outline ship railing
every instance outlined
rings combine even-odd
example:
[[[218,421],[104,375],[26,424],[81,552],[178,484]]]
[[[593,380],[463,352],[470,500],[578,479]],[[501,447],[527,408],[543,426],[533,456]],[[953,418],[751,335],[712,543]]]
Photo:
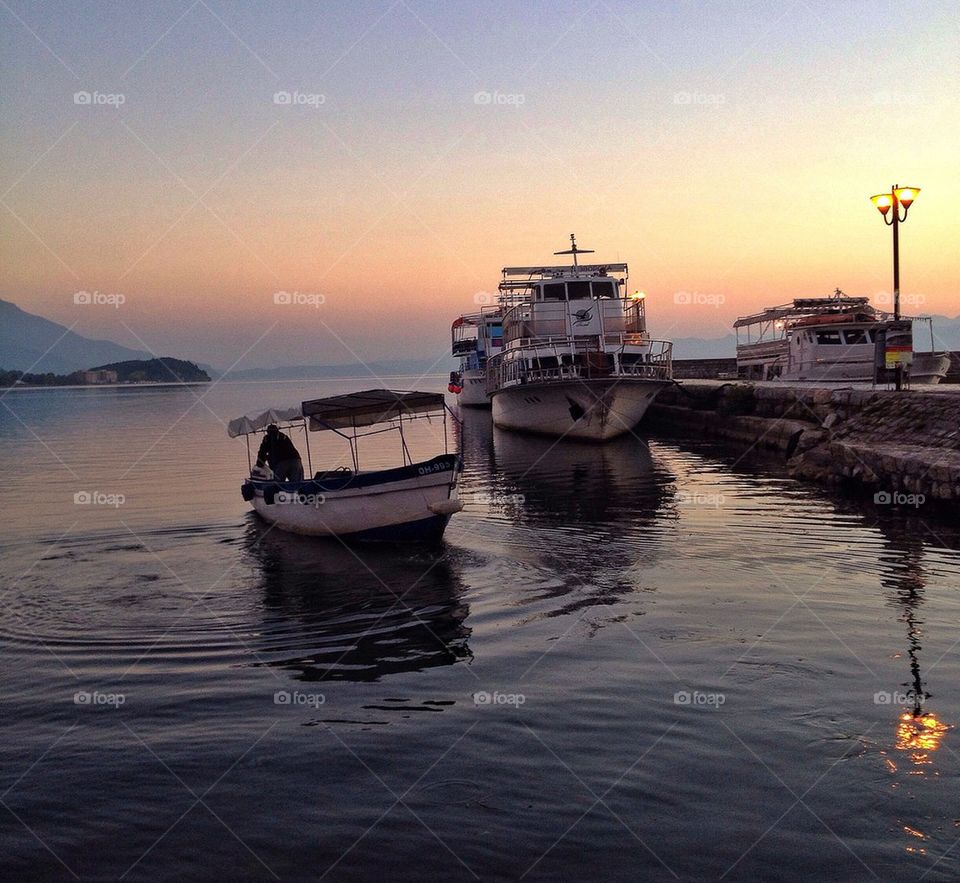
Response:
[[[513,305],[505,305],[503,320],[504,338],[507,343],[523,338],[565,336],[574,336],[578,325],[578,318],[571,310],[571,301],[532,301],[527,298]],[[596,310],[599,328],[602,334],[643,333],[645,329],[643,301],[630,298],[601,298],[572,303],[590,303],[589,307],[580,309]]]
[[[488,360],[486,372],[487,392],[492,392],[503,387],[530,383],[609,378],[639,378],[669,382],[672,378],[672,342],[644,338],[645,352],[628,352],[624,343],[616,350],[610,351],[585,345],[586,341],[575,338],[565,338],[553,341],[539,341],[523,351],[518,347]]]

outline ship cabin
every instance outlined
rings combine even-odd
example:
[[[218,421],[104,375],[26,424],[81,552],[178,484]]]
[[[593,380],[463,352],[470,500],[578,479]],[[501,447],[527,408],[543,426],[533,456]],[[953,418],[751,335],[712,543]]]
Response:
[[[625,376],[667,379],[671,376],[670,342],[651,340],[646,331],[645,294],[627,296],[628,266],[620,264],[504,268],[499,290],[503,325],[503,350],[490,364],[487,373],[488,392],[509,384]]]
[[[461,359],[461,371],[484,370],[488,356],[498,353],[503,342],[502,318],[497,309],[486,309],[479,313],[460,316],[453,322],[451,330],[452,342],[451,350],[453,357]]]
[[[598,349],[604,344],[641,343],[646,327],[643,295],[625,296],[628,269],[626,264],[571,267],[508,267],[503,270],[504,278],[500,285],[505,346],[555,341],[577,338],[585,345],[591,337]]]

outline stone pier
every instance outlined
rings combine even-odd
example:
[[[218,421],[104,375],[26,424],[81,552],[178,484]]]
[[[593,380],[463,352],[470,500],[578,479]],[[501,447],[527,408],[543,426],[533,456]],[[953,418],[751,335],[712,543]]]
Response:
[[[790,476],[829,484],[848,485],[896,502],[912,495],[960,509],[960,387],[926,385],[903,391],[866,387],[798,385],[695,380],[681,381],[661,393],[649,411],[650,430],[655,432],[658,426],[684,429],[699,435],[730,440],[744,447],[759,447],[783,452]]]

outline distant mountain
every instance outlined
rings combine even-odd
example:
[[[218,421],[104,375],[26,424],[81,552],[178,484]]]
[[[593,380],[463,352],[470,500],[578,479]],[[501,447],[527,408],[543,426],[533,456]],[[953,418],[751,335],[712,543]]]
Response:
[[[386,360],[329,365],[309,365],[287,366],[269,369],[264,368],[229,371],[224,380],[289,380],[335,378],[349,378],[380,377],[429,374],[443,374],[450,370],[447,358],[437,361],[428,359]]]
[[[65,326],[24,311],[11,302],[0,299],[0,368],[43,373],[68,374],[77,370],[85,370],[96,364],[134,359],[150,359],[149,353],[128,348],[109,341],[88,338],[68,330]]]
[[[108,370],[117,372],[119,382],[209,382],[211,377],[193,362],[167,357],[147,360],[130,360],[99,365],[90,370]]]
[[[673,339],[673,357],[679,359],[712,358],[734,357],[736,353],[736,336],[731,334],[724,337],[713,339],[705,339],[693,337],[677,338]]]
[[[960,351],[960,317],[952,318],[941,316],[933,316],[934,350],[938,351],[943,350]],[[914,343],[915,349],[922,351],[930,349],[930,343],[929,328],[925,322],[914,322]]]

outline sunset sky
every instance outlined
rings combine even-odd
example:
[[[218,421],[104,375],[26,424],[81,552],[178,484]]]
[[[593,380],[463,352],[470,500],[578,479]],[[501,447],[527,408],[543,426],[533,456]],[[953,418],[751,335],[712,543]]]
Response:
[[[647,291],[651,330],[662,337],[723,336],[736,316],[798,296],[889,293],[891,234],[867,198],[896,182],[923,188],[902,232],[902,286],[917,313],[960,314],[960,13],[956,2],[531,2],[229,2],[204,0],[44,3],[0,1],[2,173],[0,296],[85,334],[228,368],[346,362],[361,359],[443,357],[452,318],[473,308],[476,292],[495,291],[501,266],[543,262],[573,233],[601,259],[629,261],[632,286]],[[121,306],[74,304],[78,290],[124,295]],[[291,303],[276,303],[276,291],[324,296]],[[682,291],[705,296],[683,304]]]

